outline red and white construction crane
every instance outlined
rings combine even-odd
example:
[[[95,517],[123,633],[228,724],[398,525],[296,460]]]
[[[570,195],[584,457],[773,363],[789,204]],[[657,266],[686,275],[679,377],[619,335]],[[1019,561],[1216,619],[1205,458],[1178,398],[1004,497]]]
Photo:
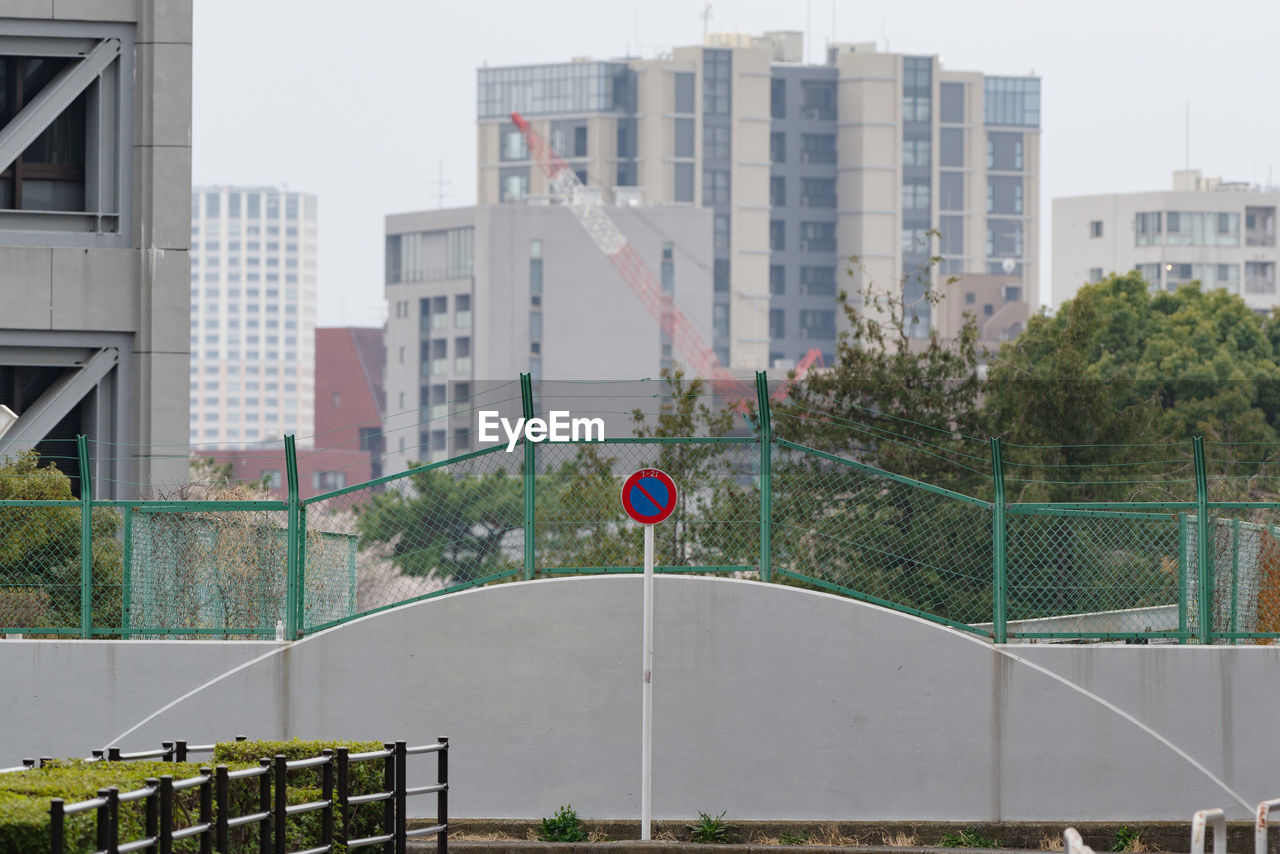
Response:
[[[733,399],[750,399],[755,396],[749,384],[731,375],[716,357],[713,350],[668,293],[659,286],[652,273],[609,216],[601,202],[586,192],[586,188],[568,165],[519,113],[511,113],[512,120],[524,136],[531,154],[547,177],[552,195],[570,209],[592,239],[613,265],[670,339],[692,376],[710,379],[717,392]]]

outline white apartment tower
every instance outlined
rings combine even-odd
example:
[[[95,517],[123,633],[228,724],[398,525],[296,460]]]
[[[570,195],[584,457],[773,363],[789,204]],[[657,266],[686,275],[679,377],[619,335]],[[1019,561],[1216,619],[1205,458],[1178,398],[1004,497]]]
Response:
[[[1175,171],[1171,190],[1059,198],[1053,200],[1053,263],[1052,302],[1055,308],[1073,297],[1084,283],[1098,281],[1108,274],[1138,270],[1154,290],[1174,291],[1179,285],[1198,280],[1204,288],[1220,288],[1241,296],[1252,309],[1266,314],[1280,303],[1277,287],[1277,210],[1280,205],[1280,189],[1203,177],[1199,170]]]
[[[478,81],[478,198],[482,204],[511,203],[548,193],[547,183],[510,118],[512,110],[525,115],[587,185],[597,187],[609,202],[622,187],[645,202],[703,207],[713,212],[714,266],[713,344],[721,362],[738,369],[761,369],[789,363],[816,349],[830,362],[841,318],[835,295],[855,284],[846,276],[853,255],[882,287],[903,283],[905,299],[916,302],[924,283],[912,273],[923,263],[930,281],[957,274],[1015,276],[1005,292],[1030,305],[1037,304],[1040,82],[1036,77],[1001,77],[944,69],[936,58],[878,52],[873,44],[833,44],[823,64],[804,64],[800,33],[771,31],[760,38],[738,33],[711,34],[704,45],[680,47],[661,57],[480,69]],[[924,337],[939,323],[922,304],[915,336]],[[926,262],[937,255],[944,259],[936,270]]]
[[[314,432],[314,370],[315,356],[317,203],[314,195],[267,187],[223,187],[193,187],[191,200],[190,441],[193,447],[209,448],[279,441],[284,433],[296,434],[302,446]]]

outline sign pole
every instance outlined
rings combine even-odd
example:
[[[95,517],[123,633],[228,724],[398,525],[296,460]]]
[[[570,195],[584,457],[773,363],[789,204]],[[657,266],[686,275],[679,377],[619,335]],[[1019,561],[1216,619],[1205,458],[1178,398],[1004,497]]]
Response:
[[[643,633],[642,732],[641,840],[647,841],[651,839],[652,734],[652,687],[653,641],[654,531],[655,525],[644,525]]]

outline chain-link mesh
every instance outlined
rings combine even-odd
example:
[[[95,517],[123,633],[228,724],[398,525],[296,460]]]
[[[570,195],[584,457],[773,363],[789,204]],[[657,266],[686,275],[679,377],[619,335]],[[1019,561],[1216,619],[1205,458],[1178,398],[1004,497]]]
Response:
[[[828,457],[790,450],[775,453],[772,483],[772,560],[775,569],[825,589],[859,595],[953,623],[970,624],[990,620],[992,613],[992,547],[990,510],[983,506],[941,494]]]
[[[1224,515],[1209,515],[1212,556],[1209,581],[1211,592],[1210,625],[1216,642],[1232,642],[1251,638],[1266,639],[1273,643],[1280,634],[1280,512],[1274,509],[1244,508],[1221,511]],[[1193,514],[1189,519],[1187,539],[1189,623],[1199,636],[1200,588],[1198,566],[1198,527]]]
[[[78,504],[69,506],[30,506],[16,502],[2,502],[0,506],[0,632],[33,632],[43,629],[64,629],[78,627],[81,621],[81,509]]]
[[[308,588],[304,626],[307,630],[349,616],[410,600],[450,587],[458,587],[513,574],[522,567],[524,487],[520,472],[523,456],[500,448],[436,466],[419,468],[383,483],[361,487],[306,504]],[[316,549],[323,552],[326,565],[333,567],[332,583],[324,589],[325,605],[314,603],[317,591],[311,584]]]
[[[1089,511],[1044,511],[1035,515],[1012,514],[1007,519],[1007,613],[1010,637],[1144,635],[1180,632],[1179,589],[1186,565],[1180,551],[1180,524],[1177,515]]]
[[[676,482],[679,495],[674,513],[655,529],[655,563],[661,567],[722,572],[753,572],[759,568],[759,446],[752,443],[726,443],[713,440],[683,439],[639,444],[547,444],[536,446],[538,476],[535,480],[536,570],[551,573],[575,569],[639,571],[643,566],[643,538],[640,525],[628,519],[621,506],[621,487],[626,477],[639,469],[659,468]]]

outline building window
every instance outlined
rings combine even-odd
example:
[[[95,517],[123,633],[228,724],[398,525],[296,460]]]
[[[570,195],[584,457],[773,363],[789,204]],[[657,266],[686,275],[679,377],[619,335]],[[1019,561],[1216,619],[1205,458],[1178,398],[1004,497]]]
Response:
[[[725,303],[718,303],[713,306],[713,333],[716,338],[725,338],[729,336],[729,322],[730,312],[729,305]]]
[[[834,83],[822,81],[801,81],[801,115],[802,119],[832,121],[836,119],[836,87]]]
[[[800,337],[808,339],[832,339],[836,338],[835,312],[830,310],[801,310],[799,314],[799,323]]]
[[[771,80],[771,117],[778,119],[786,118],[786,80],[776,77]]]
[[[588,128],[584,125],[574,128],[574,134],[573,157],[584,157],[588,156]]]
[[[786,249],[785,240],[785,222],[781,220],[770,220],[770,241],[769,248],[773,251],[782,251]]]
[[[964,217],[952,216],[940,216],[939,221],[940,245],[939,250],[942,255],[964,255]]]
[[[703,49],[703,114],[711,116],[729,116],[731,111],[732,59],[732,51],[720,49]]]
[[[836,292],[836,268],[832,266],[801,266],[800,271],[800,288],[802,293],[813,296],[834,296]]]
[[[682,114],[693,114],[695,110],[695,74],[686,72],[676,72],[674,76],[674,112]]]
[[[1247,207],[1245,214],[1246,246],[1276,246],[1276,207]]]
[[[703,129],[703,159],[715,159],[728,160],[731,156],[730,142],[731,138],[731,130],[728,126],[706,124]]]
[[[1022,222],[1018,220],[989,220],[987,226],[987,258],[1019,258],[1023,255],[1022,228]]]
[[[1103,222],[1100,220],[1092,220],[1089,224],[1089,234],[1090,238],[1101,238],[1103,235]]]
[[[528,195],[529,188],[529,169],[525,167],[507,167],[499,169],[500,202],[518,202]]]
[[[1023,146],[1023,134],[1007,132],[989,132],[987,138],[987,169],[994,171],[1022,171],[1024,167]]]
[[[831,208],[836,208],[836,179],[824,178],[803,178],[801,182],[801,193],[800,202],[802,207]]]
[[[1245,262],[1245,293],[1250,294],[1274,295],[1276,291],[1276,262]]]
[[[780,308],[775,309],[770,309],[769,316],[769,330],[770,338],[774,340],[785,338],[786,334],[785,329],[785,310]]]
[[[965,85],[961,83],[952,83],[944,82],[939,84],[940,116],[940,122],[960,124],[965,122],[964,110]]]
[[[770,150],[771,162],[776,163],[784,163],[786,160],[786,137],[785,133],[779,132],[773,132],[770,137]]]
[[[718,259],[714,261],[713,283],[713,287],[716,292],[728,293],[730,289],[730,261],[727,259]]]
[[[1162,212],[1144,212],[1136,214],[1135,220],[1135,246],[1158,245],[1163,242],[1162,233]]]
[[[811,222],[801,222],[801,249],[806,251],[827,252],[836,252],[835,223]]]
[[[703,185],[702,206],[707,207],[721,205],[726,205],[730,203],[730,174],[728,170],[703,169]]]
[[[725,250],[729,249],[731,236],[730,227],[730,216],[727,214],[716,214],[713,221],[714,237],[714,248],[718,250]]]
[[[801,161],[806,163],[821,164],[835,164],[837,160],[836,143],[836,136],[832,134],[801,134]]]
[[[1089,277],[1089,283],[1096,283],[1101,281],[1103,277],[1103,268],[1099,267],[1090,268]]]
[[[939,173],[939,209],[945,211],[964,211],[964,173],[944,171]]]
[[[471,296],[468,294],[460,294],[455,297],[455,327],[461,329],[470,328],[472,324],[471,303]]]
[[[770,265],[770,293],[776,295],[786,294],[786,284],[785,267],[782,265]]]
[[[447,297],[442,296],[432,298],[431,313],[431,328],[441,330],[449,328],[448,306]]]
[[[986,125],[1040,127],[1040,79],[1031,78],[986,77],[984,81],[984,121]]]
[[[460,373],[469,373],[471,369],[471,339],[468,337],[459,337],[454,341],[455,349],[455,372]]]
[[[773,176],[770,180],[770,204],[774,207],[782,207],[786,205],[786,178],[778,176]]]
[[[912,134],[904,136],[902,162],[903,166],[911,166],[928,167],[931,163],[931,140],[929,136]]]
[[[930,210],[930,183],[927,178],[903,181],[903,210],[926,211]]]
[[[664,242],[662,249],[662,254],[660,270],[661,287],[664,292],[669,294],[674,293],[675,282],[674,281],[674,258],[673,243],[669,242]]]
[[[529,152],[524,134],[513,124],[507,123],[502,126],[501,133],[501,142],[500,161],[524,161],[529,159]]]
[[[694,163],[675,163],[673,174],[673,199],[677,202],[694,202]]]
[[[676,118],[674,122],[674,136],[673,153],[675,157],[684,157],[691,158],[695,156],[694,138],[695,126],[695,120],[690,118]]]
[[[1019,215],[1023,213],[1023,182],[1020,176],[988,176],[987,195],[987,212],[996,214]]]

